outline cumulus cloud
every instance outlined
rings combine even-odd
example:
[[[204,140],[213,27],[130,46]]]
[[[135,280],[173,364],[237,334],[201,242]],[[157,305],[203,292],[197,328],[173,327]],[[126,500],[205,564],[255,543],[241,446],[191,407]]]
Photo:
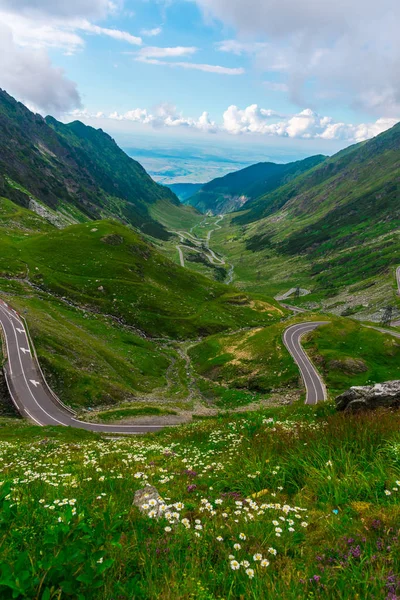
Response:
[[[335,121],[332,117],[320,115],[311,109],[306,109],[296,114],[284,115],[270,109],[261,108],[255,104],[242,109],[234,105],[229,106],[223,114],[221,125],[211,119],[209,113],[205,111],[198,118],[186,117],[173,106],[168,104],[162,104],[152,111],[142,108],[136,108],[123,113],[114,112],[110,114],[101,113],[91,114],[86,111],[78,110],[73,111],[70,116],[84,120],[103,119],[132,122],[159,128],[181,127],[209,133],[223,133],[233,135],[252,135],[276,137],[284,137],[294,139],[313,140],[317,139],[343,141],[349,143],[363,141],[379,134],[396,124],[396,119],[386,118],[381,118],[374,122],[353,125]]]
[[[76,85],[66,77],[62,69],[53,66],[47,54],[42,50],[21,48],[15,43],[11,29],[4,24],[0,23],[0,85],[19,99],[39,109],[54,113],[61,113],[81,105]]]
[[[119,121],[127,121],[150,125],[155,128],[168,127],[172,127],[177,128],[181,127],[188,128],[210,133],[216,133],[218,130],[216,123],[211,120],[208,113],[204,112],[197,118],[185,117],[177,111],[175,106],[168,104],[161,104],[152,111],[140,108],[136,108],[121,114],[115,111],[107,116],[102,113],[91,114],[86,111],[76,110],[71,113],[72,118],[92,119],[99,118],[106,118]]]
[[[353,125],[334,121],[332,117],[322,116],[310,109],[305,109],[297,114],[284,117],[276,114],[272,111],[263,109],[254,104],[244,109],[240,109],[233,104],[223,113],[223,129],[227,132],[233,134],[256,134],[282,137],[308,139],[343,140],[351,142],[363,141],[381,133],[396,124],[397,119],[381,118],[374,123]]]
[[[400,37],[398,31],[398,24],[400,20],[400,2],[396,0],[318,0],[279,0],[203,0],[195,0],[207,16],[216,18],[238,31],[238,40],[229,40],[220,43],[220,49],[237,54],[246,52],[255,55],[256,65],[263,70],[281,70],[286,74],[293,100],[301,104],[309,100],[307,82],[313,80],[312,100],[343,102],[373,112],[390,116],[400,114]]]
[[[133,45],[141,45],[142,39],[125,31],[98,26],[90,20],[106,16],[117,9],[119,1],[101,0],[27,0],[0,0],[0,22],[2,30],[0,65],[0,83],[20,99],[42,111],[61,112],[81,104],[75,83],[66,78],[63,71],[53,66],[45,50],[49,48],[61,49],[65,54],[72,54],[82,49],[86,45],[82,34],[106,36]]]

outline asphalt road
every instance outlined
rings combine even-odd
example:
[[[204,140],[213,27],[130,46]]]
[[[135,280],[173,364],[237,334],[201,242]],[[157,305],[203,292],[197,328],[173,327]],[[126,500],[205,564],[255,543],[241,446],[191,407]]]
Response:
[[[328,324],[325,320],[318,322],[313,322],[294,324],[285,331],[283,337],[283,342],[299,368],[302,377],[306,388],[306,404],[314,405],[321,401],[325,401],[327,398],[326,388],[321,377],[311,362],[301,345],[301,339],[304,335],[320,326]]]
[[[0,321],[8,359],[4,369],[8,387],[15,406],[21,414],[37,425],[59,425],[85,429],[96,432],[134,434],[159,431],[164,426],[148,425],[106,425],[83,422],[75,418],[73,412],[62,404],[53,393],[45,381],[36,358],[32,353],[33,349],[30,344],[24,323],[18,314],[4,302],[0,300]]]

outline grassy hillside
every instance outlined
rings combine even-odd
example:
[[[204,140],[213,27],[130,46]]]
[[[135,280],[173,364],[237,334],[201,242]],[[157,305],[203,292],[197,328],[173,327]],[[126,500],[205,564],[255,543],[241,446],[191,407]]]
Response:
[[[395,268],[400,262],[400,231],[399,177],[400,124],[375,138],[348,148],[285,185],[248,205],[248,210],[228,216],[222,224],[222,229],[214,234],[214,248],[224,253],[235,266],[235,283],[248,291],[257,290],[270,294],[286,291],[298,285],[313,292],[312,296],[301,298],[304,305],[313,308],[320,306],[340,314],[349,310],[359,312],[364,319],[380,320],[380,309],[389,304],[395,305],[400,315],[400,300],[395,293]]]
[[[394,233],[400,228],[399,181],[400,124],[390,130],[369,141],[343,151],[286,186],[264,198],[263,203],[253,207],[246,215],[237,217],[238,224],[262,218],[253,228],[247,244],[251,251],[273,246],[283,256],[307,255],[309,261],[313,261],[312,274],[317,276],[329,268],[329,280],[323,282],[332,286],[345,285],[366,277],[374,275],[396,263],[398,259],[398,236]],[[354,266],[354,277],[345,274],[352,270],[351,261]],[[380,249],[385,251],[385,256],[381,255]]]
[[[330,404],[316,407],[292,407],[204,421],[151,436],[114,440],[64,428],[39,428],[2,419],[0,431],[1,449],[4,465],[0,495],[0,533],[4,541],[0,550],[0,594],[3,599],[19,598],[109,600],[113,598],[132,598],[143,600],[215,600],[244,598],[282,600],[373,598],[395,598],[400,591],[399,564],[400,425],[399,412],[357,415],[334,414]],[[132,504],[134,492],[148,484],[154,485],[166,504],[160,519],[154,518],[151,504],[142,513]]]
[[[265,194],[285,184],[302,173],[310,169],[324,160],[325,156],[319,155],[295,162],[286,164],[276,164],[271,162],[259,163],[224,176],[217,178],[202,186],[200,190],[185,201],[202,212],[210,211],[214,214],[220,214],[239,210],[244,204],[249,203],[253,199]]]
[[[7,197],[25,207],[34,206],[54,218],[53,212],[57,213],[60,225],[112,216],[140,228],[146,233],[163,238],[169,237],[164,227],[149,215],[149,206],[161,201],[167,202],[171,206],[179,206],[179,201],[169,189],[155,183],[139,163],[130,158],[120,149],[112,138],[101,130],[96,130],[77,121],[66,125],[50,117],[45,120],[39,115],[33,113],[0,89],[0,196]]]
[[[206,388],[210,397],[217,396],[222,386],[230,389],[245,390],[264,395],[278,390],[284,396],[288,390],[299,390],[299,371],[282,342],[283,331],[292,323],[304,321],[304,316],[300,316],[288,321],[274,324],[264,328],[256,328],[231,335],[227,334],[210,336],[191,348],[190,353],[193,365],[199,374],[211,382]],[[304,343],[326,382],[330,396],[334,397],[353,385],[365,385],[400,378],[400,341],[396,338],[362,326],[357,322],[347,319],[328,316],[330,324],[319,328],[305,337]],[[307,314],[307,320],[321,320],[321,315]]]
[[[101,221],[77,225],[58,230],[44,219],[6,199],[0,199],[0,296],[26,316],[42,364],[51,384],[64,400],[75,407],[94,407],[137,401],[153,404],[183,404],[190,410],[194,401],[190,392],[185,360],[174,343],[220,331],[270,323],[280,319],[284,314],[271,299],[248,296],[175,265],[132,230],[115,221]]]

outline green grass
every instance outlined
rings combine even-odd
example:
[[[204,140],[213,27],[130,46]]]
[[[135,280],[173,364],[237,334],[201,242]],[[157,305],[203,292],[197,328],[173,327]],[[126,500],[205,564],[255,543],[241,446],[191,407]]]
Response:
[[[306,341],[305,346],[320,369],[331,394],[341,393],[353,385],[369,385],[390,380],[400,379],[400,339],[362,326],[358,323],[349,319],[332,319],[332,323],[325,327],[318,328]]]
[[[200,385],[204,394],[211,398],[215,397],[234,396],[235,392],[245,392],[244,396],[239,396],[239,403],[249,402],[264,394],[279,390],[283,395],[288,389],[299,390],[299,374],[297,368],[282,342],[282,336],[285,329],[292,323],[304,321],[304,314],[288,321],[231,335],[218,335],[210,336],[191,348],[189,352],[195,371],[207,380]],[[318,328],[302,340],[313,361],[323,376],[328,388],[328,393],[333,397],[354,385],[366,385],[400,378],[400,343],[397,338],[362,326],[358,322],[329,315],[322,318],[331,324]],[[321,315],[308,313],[307,320],[321,320]]]
[[[104,600],[119,598],[146,600],[235,600],[240,598],[281,600],[371,598],[386,598],[398,592],[400,493],[400,413],[381,412],[358,415],[335,414],[330,404],[315,407],[298,406],[201,421],[150,436],[108,441],[88,432],[56,428],[41,429],[8,420],[0,422],[0,450],[3,467],[0,491],[0,532],[3,542],[0,548],[0,596],[6,600],[13,598]],[[142,515],[132,503],[134,492],[148,483],[154,485],[174,515],[157,519],[149,517],[150,506]],[[231,560],[238,560],[238,570],[232,570]],[[256,560],[259,553],[269,564]]]
[[[121,406],[119,409],[104,411],[96,413],[96,420],[99,420],[103,422],[114,422],[123,419],[140,416],[154,416],[177,415],[176,411],[170,409],[162,408],[155,406],[145,406],[135,407],[131,406],[127,407]]]
[[[210,281],[176,265],[157,252],[133,231],[116,222],[100,221],[88,224],[72,226],[60,231],[18,240],[10,250],[11,258],[28,264],[33,282],[44,289],[94,310],[115,316],[153,336],[160,337],[187,338],[235,327],[242,323],[251,325],[270,321],[271,317],[250,307],[252,299],[248,297],[247,302],[233,289]]]
[[[186,339],[239,327],[243,325],[268,324],[283,317],[275,302],[263,297],[251,297],[195,274],[174,264],[160,254],[133,231],[116,222],[104,221],[74,226],[59,231],[38,216],[6,200],[0,200],[0,277],[0,295],[26,317],[43,368],[50,384],[66,403],[76,408],[107,406],[133,400],[145,400],[190,407],[188,378],[183,360],[168,342],[177,338]]]

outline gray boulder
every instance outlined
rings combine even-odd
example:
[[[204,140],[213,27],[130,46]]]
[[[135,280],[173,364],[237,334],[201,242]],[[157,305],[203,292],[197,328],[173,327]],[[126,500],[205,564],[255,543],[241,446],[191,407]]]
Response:
[[[400,407],[400,380],[396,380],[377,384],[369,386],[353,386],[335,399],[337,410],[342,411],[342,410],[351,411],[371,409],[375,409],[381,407]]]
[[[159,518],[163,513],[164,506],[164,502],[156,488],[148,484],[145,488],[140,489],[135,492],[133,504],[138,507],[141,512],[147,515],[151,518]]]

